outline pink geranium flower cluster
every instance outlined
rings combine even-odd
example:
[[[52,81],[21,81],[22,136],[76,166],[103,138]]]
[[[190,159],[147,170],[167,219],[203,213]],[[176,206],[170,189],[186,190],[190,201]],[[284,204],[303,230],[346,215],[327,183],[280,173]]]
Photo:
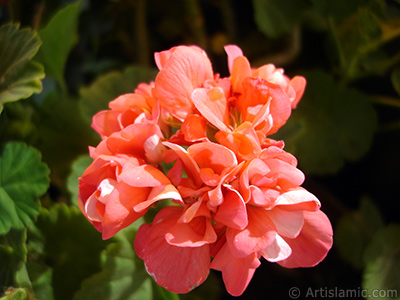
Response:
[[[173,200],[158,212],[151,224],[143,224],[138,230],[134,244],[138,256],[143,260],[148,272],[160,286],[177,293],[186,293],[204,282],[211,269],[220,270],[227,290],[232,295],[243,294],[262,258],[288,268],[314,266],[324,259],[332,245],[332,228],[329,220],[321,210],[319,200],[301,186],[305,177],[297,167],[297,158],[283,150],[284,143],[267,137],[284,125],[303,94],[306,82],[302,76],[288,78],[283,71],[271,64],[253,70],[238,46],[226,46],[230,76],[225,79],[214,73],[209,59],[204,51],[194,46],[180,46],[154,54],[159,71],[154,82],[140,84],[133,93],[125,94],[110,102],[108,110],[100,112],[94,116],[92,126],[103,138],[96,148],[89,148],[93,161],[80,179],[79,205],[84,214],[106,240],[140,218],[159,201]]]

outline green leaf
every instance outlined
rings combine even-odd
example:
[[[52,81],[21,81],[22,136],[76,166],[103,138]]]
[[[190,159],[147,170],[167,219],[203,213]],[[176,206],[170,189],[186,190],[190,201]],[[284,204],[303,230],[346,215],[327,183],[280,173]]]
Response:
[[[64,72],[66,63],[71,50],[76,44],[78,40],[77,27],[78,29],[78,18],[81,8],[82,1],[81,0],[68,5],[59,11],[57,13],[48,23],[45,28],[39,31],[39,35],[43,43],[38,54],[38,58],[43,64],[46,70],[46,74],[54,77],[64,91],[66,89],[64,77]]]
[[[337,0],[333,1],[327,0],[310,0],[313,4],[322,15],[327,16],[331,16],[337,18],[343,18],[347,17],[356,12],[359,7],[369,1],[361,0],[354,0],[350,1],[346,0]]]
[[[124,93],[133,93],[138,84],[143,82],[147,82],[154,80],[156,73],[153,69],[149,69],[135,66],[127,68],[124,72],[116,72],[118,71],[111,72],[100,77],[88,87],[82,88],[80,92],[81,98],[80,104],[83,115],[88,122],[91,122],[93,115],[102,110],[108,109],[108,103]]]
[[[27,249],[25,244],[27,236],[25,229],[21,230],[17,230],[11,229],[7,235],[0,236],[0,263],[1,267],[0,278],[0,287],[14,286],[17,282],[16,281],[16,275],[19,270],[23,267],[26,260],[27,253]]]
[[[375,296],[373,293],[379,292],[379,299],[400,299],[400,229],[400,225],[396,224],[397,225],[390,225],[379,232],[368,246],[364,257],[366,265],[363,275],[363,288],[368,290],[369,295]]]
[[[392,84],[395,90],[398,94],[400,97],[400,68],[397,68],[392,72],[391,77]]]
[[[31,60],[38,50],[41,44],[41,42],[36,33],[28,29],[19,30],[19,25],[15,24],[9,24],[1,26],[0,31],[0,113],[5,103],[15,101],[29,97],[34,93],[39,93],[42,89],[41,79],[45,76],[42,65]]]
[[[159,294],[156,296],[158,296],[163,300],[179,300],[180,298],[178,294],[170,292],[153,281],[153,287],[154,285],[156,292]],[[156,298],[158,298],[157,297],[153,297]]]
[[[93,130],[88,123],[84,121],[79,109],[78,101],[76,99],[64,97],[54,94],[47,99],[40,108],[37,119],[38,132],[40,135],[37,147],[41,150],[44,159],[49,165],[52,171],[52,177],[56,183],[60,183],[65,184],[67,176],[69,175],[72,162],[80,155],[87,154],[89,145],[97,145],[99,137]]]
[[[341,88],[336,84],[331,76],[321,71],[312,71],[304,75],[308,81],[305,93],[296,110],[295,109],[287,122],[273,138],[283,139],[286,145],[286,150],[298,158],[300,168],[307,173],[323,174],[336,172],[343,166],[346,160],[354,161],[362,157],[369,149],[377,124],[376,114],[368,97],[357,90]]]
[[[343,258],[343,259],[351,264],[356,268],[361,269],[364,267],[364,263],[363,258],[366,247],[372,239],[377,231],[383,228],[384,224],[380,213],[372,201],[366,197],[361,200],[360,208],[356,211],[347,213],[340,219],[335,231],[335,245]]]
[[[41,161],[41,155],[39,151],[22,143],[11,142],[6,145],[0,158],[0,234],[5,234],[12,228],[21,229],[31,225],[39,213],[40,204],[38,197],[45,193],[49,185],[49,170],[46,164]]]
[[[77,158],[72,165],[72,170],[68,178],[67,185],[69,193],[70,191],[71,197],[71,202],[75,205],[77,205],[78,194],[79,190],[79,185],[78,178],[82,176],[83,173],[90,164],[92,163],[93,159],[88,155],[83,155]]]
[[[102,271],[94,275],[83,282],[81,290],[76,294],[73,300],[149,300],[153,299],[152,286],[152,279],[147,273],[142,262],[139,260],[134,251],[133,246],[134,237],[136,232],[132,226],[121,231],[112,239],[117,241],[109,245],[103,255],[103,264]]]
[[[291,32],[295,27],[302,20],[303,14],[309,7],[308,2],[303,0],[253,0],[254,11],[255,15],[255,20],[259,29],[265,34],[270,37],[277,37],[285,33]]]
[[[100,253],[106,247],[109,242],[102,240],[101,235],[86,219],[77,207],[69,207],[64,204],[56,204],[48,211],[43,208],[37,220],[35,229],[30,231],[28,236],[30,241],[28,247],[31,251],[31,259],[28,259],[28,270],[36,296],[40,299],[51,299],[54,295],[54,299],[61,300],[68,300],[72,299],[73,295],[80,287],[82,281],[96,272],[100,271]],[[38,264],[37,256],[39,256],[41,264]]]

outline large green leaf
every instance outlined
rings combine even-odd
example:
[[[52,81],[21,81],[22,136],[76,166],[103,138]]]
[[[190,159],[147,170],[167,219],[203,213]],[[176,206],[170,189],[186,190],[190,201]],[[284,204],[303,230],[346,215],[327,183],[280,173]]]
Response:
[[[358,269],[362,269],[364,266],[363,258],[366,247],[373,238],[376,232],[383,228],[384,224],[379,211],[371,200],[367,198],[363,198],[360,203],[360,207],[357,211],[353,211],[346,214],[340,219],[335,231],[335,245],[344,259]]]
[[[268,36],[273,37],[277,37],[285,33],[290,33],[301,20],[304,12],[308,9],[309,5],[307,1],[301,0],[253,0],[255,20],[259,29]]]
[[[366,252],[364,257],[366,265],[363,276],[363,288],[369,291],[369,295],[377,297],[374,299],[400,299],[400,229],[400,225],[390,225],[378,233],[366,249]],[[373,294],[378,292],[378,295]]]
[[[143,264],[136,255],[133,248],[133,244],[135,233],[134,226],[121,231],[114,237],[115,243],[109,245],[103,255],[103,270],[83,282],[81,290],[75,295],[74,300],[149,300],[153,299],[152,284],[152,279],[146,272]]]
[[[99,271],[100,271],[100,252],[108,245],[109,241],[103,241],[99,232],[88,222],[79,209],[73,206],[69,207],[64,204],[57,204],[49,210],[42,209],[36,223],[36,228],[30,231],[28,235],[30,242],[28,246],[31,255],[28,259],[28,270],[36,296],[40,299],[72,300],[73,294],[80,288],[81,281],[86,278]]]
[[[42,89],[42,85],[41,80],[44,76],[43,66],[38,63],[31,60],[38,50],[41,44],[41,42],[36,33],[28,29],[19,30],[19,25],[15,24],[2,25],[0,29],[0,113],[5,103],[27,98],[34,93],[39,93]]]
[[[80,92],[81,96],[81,103],[80,103],[82,112],[88,122],[91,122],[93,115],[100,111],[108,108],[108,103],[120,95],[134,92],[138,84],[142,82],[148,82],[155,79],[156,72],[152,69],[133,66],[126,69],[125,71],[121,72],[114,71],[100,77],[88,87],[82,88]]]
[[[32,225],[39,212],[40,205],[38,197],[45,193],[49,185],[49,170],[46,164],[41,161],[41,155],[39,151],[22,143],[10,142],[4,148],[0,161],[0,234],[5,234],[12,228],[20,229]]]
[[[64,71],[67,60],[71,50],[74,47],[78,40],[77,27],[78,29],[78,17],[80,12],[82,0],[70,4],[59,11],[54,16],[43,29],[38,32],[43,44],[38,54],[38,58],[43,64],[45,66],[46,74],[54,77],[63,89],[65,89]]]
[[[375,112],[368,97],[357,90],[341,88],[336,84],[331,76],[321,71],[314,71],[304,74],[308,82],[305,93],[297,108],[293,112],[288,121],[273,138],[283,139],[286,145],[286,149],[298,158],[300,167],[304,172],[320,174],[333,173],[341,168],[346,160],[354,161],[362,157],[369,148],[376,128],[377,120]]]

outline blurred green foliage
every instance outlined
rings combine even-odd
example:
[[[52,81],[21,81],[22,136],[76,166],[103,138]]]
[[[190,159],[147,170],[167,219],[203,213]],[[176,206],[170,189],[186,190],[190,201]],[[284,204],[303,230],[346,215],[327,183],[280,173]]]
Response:
[[[134,90],[139,82],[150,82],[156,74],[153,53],[181,44],[196,44],[205,49],[213,64],[214,71],[228,76],[224,44],[237,44],[255,67],[268,63],[285,68],[286,75],[304,75],[308,82],[304,96],[288,122],[274,138],[284,139],[287,150],[298,158],[300,167],[307,175],[306,187],[317,195],[334,226],[335,246],[320,265],[310,270],[287,270],[266,263],[260,267],[247,290],[239,299],[285,298],[290,287],[308,288],[393,289],[400,297],[399,267],[399,231],[398,204],[400,129],[400,2],[393,0],[263,0],[243,1],[221,0],[181,0],[177,1],[145,0],[9,0],[0,2],[0,208],[0,285],[5,299],[38,299],[42,300],[83,299],[231,299],[221,288],[219,273],[212,273],[204,285],[186,295],[174,295],[156,286],[133,251],[132,241],[137,227],[126,229],[108,241],[102,241],[100,235],[87,221],[76,207],[77,179],[88,164],[87,147],[97,145],[99,138],[90,127],[91,117],[119,95]]]

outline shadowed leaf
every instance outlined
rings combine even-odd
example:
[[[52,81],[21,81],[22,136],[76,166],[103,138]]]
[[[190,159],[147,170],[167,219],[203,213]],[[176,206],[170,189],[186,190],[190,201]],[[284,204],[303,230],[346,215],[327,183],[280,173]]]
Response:
[[[42,89],[41,79],[45,76],[42,65],[31,60],[38,50],[41,44],[41,42],[36,33],[28,29],[19,30],[19,25],[15,24],[8,24],[0,27],[0,113],[5,103],[15,101],[29,97],[34,93],[39,93]]]

